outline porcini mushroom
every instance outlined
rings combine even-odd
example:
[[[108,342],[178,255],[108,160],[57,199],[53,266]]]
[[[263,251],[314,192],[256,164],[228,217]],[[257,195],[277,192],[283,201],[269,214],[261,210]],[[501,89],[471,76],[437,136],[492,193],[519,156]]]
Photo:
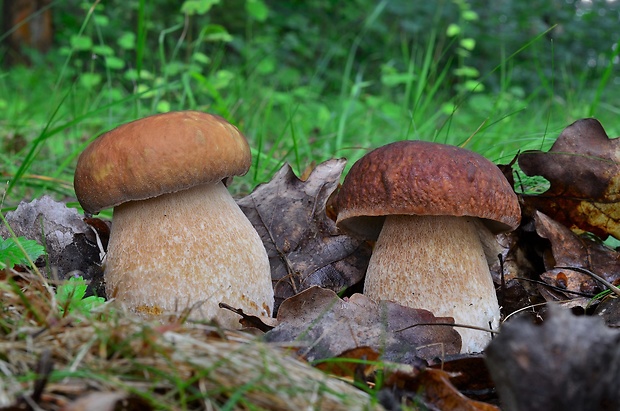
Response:
[[[419,141],[401,141],[381,147],[367,154],[354,164],[346,177],[338,194],[338,227],[359,237],[376,241],[365,279],[364,293],[374,300],[392,300],[409,307],[429,309],[437,316],[453,316],[456,323],[495,329],[499,326],[500,313],[494,286],[480,238],[516,228],[520,221],[520,209],[516,195],[499,168],[482,156],[468,150],[443,144]],[[490,340],[490,333],[457,327],[463,341],[462,352],[482,351]]]
[[[261,239],[221,181],[227,177],[246,174],[251,162],[251,153],[247,141],[237,128],[218,116],[195,111],[181,111],[151,116],[119,126],[95,139],[80,155],[75,173],[74,185],[77,198],[86,213],[94,214],[114,206],[113,219],[104,272],[107,296],[113,297],[129,309],[140,313],[155,314],[182,310],[205,301],[192,312],[204,318],[215,318],[225,327],[239,327],[238,316],[217,306],[221,302],[243,309],[245,313],[263,316],[271,316],[274,300],[268,258]]]

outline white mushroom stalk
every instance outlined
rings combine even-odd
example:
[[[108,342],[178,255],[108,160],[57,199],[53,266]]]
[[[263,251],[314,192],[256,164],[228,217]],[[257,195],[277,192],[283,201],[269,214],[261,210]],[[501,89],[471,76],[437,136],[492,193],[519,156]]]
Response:
[[[496,330],[499,326],[500,312],[493,282],[477,230],[477,225],[472,217],[387,215],[373,252],[366,275],[364,294],[375,300],[391,300],[410,307],[431,307],[435,316],[452,316],[456,323]],[[490,341],[492,334],[466,328],[457,328],[462,338],[462,352],[481,352]]]
[[[239,316],[217,306],[221,302],[244,309],[246,313],[268,317],[272,314],[273,289],[265,286],[265,274],[270,272],[268,260],[262,241],[223,184],[218,182],[198,186],[178,193],[166,194],[147,200],[128,202],[116,207],[105,266],[106,293],[131,310],[147,314],[172,313],[194,305],[193,317],[216,318],[221,325],[230,328],[239,327]]]

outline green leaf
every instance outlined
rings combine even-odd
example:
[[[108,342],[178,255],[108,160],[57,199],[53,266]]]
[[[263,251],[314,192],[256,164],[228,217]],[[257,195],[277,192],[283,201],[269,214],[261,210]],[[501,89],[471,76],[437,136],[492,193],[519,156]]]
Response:
[[[464,48],[457,48],[455,52],[457,55],[462,57],[467,58],[471,56],[471,52],[467,50]]]
[[[459,35],[461,32],[462,31],[460,26],[456,24],[452,23],[453,24],[450,24],[446,30],[446,35],[449,37],[453,37]]]
[[[102,27],[107,27],[109,24],[109,19],[106,15],[100,14],[98,14],[94,16],[94,20],[96,24]]]
[[[263,75],[269,75],[275,72],[275,71],[277,67],[277,62],[275,58],[271,56],[267,56],[259,62],[256,68],[257,72]]]
[[[142,99],[149,99],[155,97],[157,94],[155,90],[153,90],[151,86],[144,84],[139,84],[137,88],[137,93],[140,97]]]
[[[74,301],[82,300],[84,297],[86,292],[87,286],[83,279],[80,277],[73,277],[58,287],[56,294],[57,301],[60,305],[64,306]]]
[[[105,302],[104,298],[101,297],[91,296],[84,298],[88,286],[81,276],[73,277],[59,286],[56,291],[56,300],[61,313],[70,312],[68,313],[77,312],[84,315],[88,315],[90,311]]]
[[[120,47],[126,50],[132,50],[135,48],[136,42],[136,35],[132,32],[125,32],[118,38],[117,43]]]
[[[192,55],[192,60],[198,63],[205,65],[209,64],[211,60],[206,54],[199,52],[194,52]]]
[[[484,91],[485,87],[483,86],[485,85],[480,82],[475,80],[467,80],[463,85],[464,89],[470,92],[480,92]]]
[[[196,15],[194,14],[202,15],[206,14],[213,6],[219,4],[221,0],[185,0],[181,7],[181,11],[189,15]]]
[[[84,36],[74,35],[70,37],[70,43],[73,49],[82,51],[89,50],[92,48],[93,44],[92,39],[88,37]]]
[[[479,77],[480,73],[479,72],[476,68],[468,66],[464,66],[454,70],[454,74],[457,76],[462,77],[466,77],[475,78]]]
[[[392,73],[388,74],[382,74],[381,79],[381,83],[388,87],[392,87],[396,86],[400,84],[407,84],[415,79],[415,75],[411,73]]]
[[[475,47],[476,43],[475,39],[471,38],[462,38],[460,42],[460,46],[469,51],[473,50]]]
[[[71,54],[72,52],[71,48],[63,46],[59,48],[59,54],[63,56],[67,56]]]
[[[94,296],[90,296],[81,300],[81,304],[79,304],[84,311],[81,312],[85,313],[86,310],[88,313],[99,306],[105,302],[105,299],[102,297]]]
[[[170,111],[171,109],[171,105],[168,101],[164,100],[162,100],[158,102],[156,106],[156,111],[159,113],[165,113]]]
[[[478,15],[475,11],[471,10],[464,10],[462,13],[462,18],[467,21],[474,21],[478,20],[479,16]]]
[[[23,237],[18,237],[15,240],[12,236],[4,240],[0,239],[0,268],[17,265],[28,265],[28,257],[31,261],[35,261],[37,258],[45,253],[44,247],[35,241],[27,239]],[[20,244],[26,253],[25,256],[19,246]]]
[[[251,17],[260,22],[264,22],[267,18],[269,13],[269,9],[265,3],[261,0],[246,0],[245,8],[247,12]]]
[[[110,56],[105,58],[106,66],[107,67],[113,70],[119,70],[125,68],[125,61],[117,57],[111,56]]]
[[[216,89],[222,89],[227,87],[231,82],[234,79],[235,75],[233,72],[226,70],[218,70],[215,74],[211,79],[212,81],[211,85]]]
[[[138,80],[139,77],[136,69],[129,69],[125,71],[124,76],[125,79],[130,81],[134,81]]]
[[[101,75],[97,73],[82,73],[79,80],[81,85],[88,89],[95,87],[101,83],[102,79]]]
[[[201,30],[200,36],[203,40],[208,41],[217,41],[230,42],[233,38],[223,26],[214,24],[209,24]]]
[[[165,75],[170,76],[174,76],[185,71],[187,71],[187,64],[177,61],[171,61],[163,68],[164,70]]]
[[[104,56],[110,56],[114,55],[114,50],[110,47],[106,45],[95,45],[97,46],[93,46],[92,51],[93,53]]]

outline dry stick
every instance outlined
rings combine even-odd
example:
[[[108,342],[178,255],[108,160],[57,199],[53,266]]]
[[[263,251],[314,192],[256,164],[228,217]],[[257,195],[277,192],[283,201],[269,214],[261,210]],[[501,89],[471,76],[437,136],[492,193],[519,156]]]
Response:
[[[461,324],[445,323],[418,323],[395,331],[396,332],[400,332],[419,326],[448,326],[472,329],[495,334],[501,333],[498,331],[481,327]],[[605,285],[612,291],[620,297],[620,289],[601,277],[586,269],[578,267],[571,267],[557,266],[554,268],[569,269],[583,273],[591,276]],[[510,314],[506,319],[510,316],[522,310],[528,309],[536,306],[548,304],[545,302],[525,307]],[[552,287],[549,284],[544,284]],[[501,265],[501,258],[500,263]]]
[[[500,288],[502,292],[500,293],[501,301],[498,301],[500,305],[500,307],[504,307],[504,303],[506,290],[506,286],[504,268],[504,262],[503,257],[501,253],[500,252],[497,256],[499,261],[500,267]]]
[[[455,323],[419,323],[394,331],[399,332],[412,328],[419,326],[448,326],[471,329],[495,334],[499,334],[500,332],[495,330],[489,329],[482,327],[475,326]]]
[[[579,272],[590,276],[600,282],[606,286],[614,293],[620,297],[620,289],[601,277],[591,271],[584,268],[579,267],[557,266],[555,268],[563,269],[567,269]]]
[[[582,273],[588,275],[597,280],[608,287],[611,291],[620,296],[620,289],[596,274],[586,269],[578,267],[557,266],[554,268],[564,269],[568,269]],[[541,282],[535,280],[527,279],[522,280],[532,281],[550,287],[554,289],[560,289],[561,291],[591,297],[591,295],[579,292],[561,289],[557,287]],[[504,322],[511,316],[527,309],[548,304],[550,302],[544,302],[524,307],[508,315],[504,320]]]
[[[568,294],[572,294],[584,297],[591,298],[595,296],[595,294],[578,291],[570,290],[557,286],[552,285],[547,283],[543,281],[527,278],[521,277],[514,277],[515,280],[520,280],[537,284],[541,285],[548,288]],[[558,268],[560,267],[555,267]]]
[[[549,301],[545,301],[545,302],[533,304],[523,307],[514,311],[506,316],[502,322],[503,323],[507,321],[510,317],[519,313],[520,312],[535,308],[535,307],[542,306],[546,305],[550,303]]]

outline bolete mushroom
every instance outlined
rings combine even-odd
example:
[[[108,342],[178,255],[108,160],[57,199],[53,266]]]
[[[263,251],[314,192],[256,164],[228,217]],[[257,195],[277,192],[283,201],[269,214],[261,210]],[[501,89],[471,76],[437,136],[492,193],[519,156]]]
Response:
[[[520,209],[516,195],[499,168],[482,156],[468,150],[443,144],[419,141],[400,141],[379,148],[367,154],[354,164],[346,177],[338,194],[338,227],[359,237],[376,241],[367,272],[363,293],[376,300],[392,300],[409,307],[429,309],[437,316],[453,316],[456,323],[494,329],[499,325],[500,313],[494,286],[481,241],[496,233],[516,228],[520,221]],[[490,340],[490,333],[464,328],[457,328],[463,339],[462,353],[482,351]]]
[[[75,173],[74,186],[77,197],[85,212],[91,214],[114,206],[113,219],[104,271],[106,293],[134,312],[156,314],[181,310],[194,306],[194,315],[204,318],[215,318],[225,327],[239,327],[238,316],[217,306],[221,302],[243,309],[245,313],[269,317],[273,309],[274,298],[267,254],[257,232],[238,206],[222,182],[225,178],[246,173],[252,161],[248,142],[237,128],[218,116],[195,111],[181,111],[151,116],[122,125],[98,137],[80,155]]]

